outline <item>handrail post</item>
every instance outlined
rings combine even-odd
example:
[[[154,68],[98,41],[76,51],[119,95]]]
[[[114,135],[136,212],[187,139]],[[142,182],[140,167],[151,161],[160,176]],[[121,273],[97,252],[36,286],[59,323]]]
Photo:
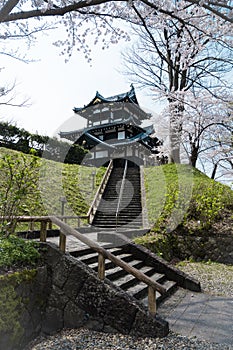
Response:
[[[60,232],[59,241],[59,249],[63,252],[65,253],[66,249],[66,235],[63,234],[61,230]]]
[[[104,258],[103,254],[99,253],[98,256],[98,276],[100,280],[104,280],[105,276],[105,256]]]
[[[40,233],[40,241],[42,242],[46,242],[47,234],[47,221],[42,220],[41,222]]]
[[[125,164],[123,176],[120,190],[119,195],[117,207],[116,212],[116,230],[117,232],[118,221],[118,217],[120,209],[120,205],[123,193],[125,182],[126,175],[127,171],[127,166],[128,162],[129,161],[125,160]]]
[[[148,287],[148,303],[149,313],[153,316],[157,315],[156,314],[156,292],[153,287],[149,286]]]
[[[52,230],[52,221],[50,219],[48,226],[49,229]]]
[[[34,222],[35,221],[30,221],[29,224],[29,231],[34,231],[34,225],[35,227]]]

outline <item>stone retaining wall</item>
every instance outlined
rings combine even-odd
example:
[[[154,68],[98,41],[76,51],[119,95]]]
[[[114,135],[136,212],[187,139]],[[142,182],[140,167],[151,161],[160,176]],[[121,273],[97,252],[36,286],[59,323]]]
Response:
[[[179,254],[180,254],[179,258],[182,259],[193,258],[196,260],[210,260],[227,264],[233,264],[233,234],[221,234],[208,236],[206,235],[199,236],[193,235],[176,235],[176,242]]]
[[[169,333],[168,323],[157,316],[152,317],[144,306],[108,281],[100,281],[95,273],[87,266],[70,255],[60,252],[53,244],[45,243],[42,252],[44,265],[35,270],[23,270],[19,273],[12,273],[0,280],[0,317],[0,349],[7,350],[19,350],[24,349],[26,344],[41,333],[52,334],[64,328],[74,328],[85,327],[95,330],[107,332],[116,332],[138,336],[163,337]]]
[[[47,301],[47,269],[45,265],[34,270],[24,270],[0,276],[0,350],[18,350],[23,349],[26,344],[40,333]]]
[[[59,250],[48,244],[48,249],[44,256],[52,287],[48,300],[46,311],[42,327],[42,331],[46,333],[52,333],[62,328],[76,328],[84,326],[94,330],[109,332],[119,332],[125,334],[130,334],[140,336],[145,336],[160,337],[168,334],[168,323],[158,317],[153,317],[149,315],[147,310],[143,305],[127,295],[125,292],[118,288],[109,281],[100,281],[97,277],[96,273],[86,265],[69,255],[62,254]]]

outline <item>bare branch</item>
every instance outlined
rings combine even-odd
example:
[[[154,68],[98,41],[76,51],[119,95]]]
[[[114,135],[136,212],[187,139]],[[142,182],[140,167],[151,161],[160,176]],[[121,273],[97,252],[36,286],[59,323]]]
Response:
[[[71,12],[76,11],[83,8],[88,8],[92,6],[95,6],[109,2],[109,0],[94,0],[90,1],[86,0],[87,1],[80,1],[76,3],[74,3],[70,5],[66,5],[62,7],[56,7],[51,9],[45,10],[41,9],[37,9],[29,11],[24,11],[12,13],[2,19],[2,22],[10,22],[19,20],[23,20],[38,17],[59,16],[63,16],[67,13]]]
[[[21,0],[8,0],[3,6],[1,10],[0,11],[0,22],[4,21],[4,20],[16,6],[19,2]]]

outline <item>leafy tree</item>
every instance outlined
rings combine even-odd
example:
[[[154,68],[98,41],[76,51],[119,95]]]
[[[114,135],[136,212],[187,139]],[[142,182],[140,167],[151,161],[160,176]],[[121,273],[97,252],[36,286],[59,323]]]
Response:
[[[36,155],[42,157],[53,160],[73,164],[80,164],[85,156],[88,152],[78,145],[72,145],[66,142],[61,141],[55,138],[50,138],[47,136],[43,136],[36,134],[32,134],[25,130],[16,126],[17,125],[12,125],[8,122],[0,122],[0,146],[2,146],[23,152],[23,153]]]
[[[45,145],[45,149],[43,153],[44,158],[56,161],[73,164],[80,164],[85,156],[88,152],[87,150],[84,150],[84,148],[78,145],[73,144],[73,145],[67,142],[61,141],[56,138],[49,138],[46,144]]]
[[[35,168],[39,166],[39,162],[38,158],[33,156],[29,157],[26,156],[21,153],[14,157],[10,155],[4,155],[0,160],[0,179],[1,183],[0,192],[0,215],[5,219],[0,222],[0,232],[8,236],[15,231],[15,229],[17,222],[14,217],[23,213],[23,202],[25,197],[32,193],[36,189]]]

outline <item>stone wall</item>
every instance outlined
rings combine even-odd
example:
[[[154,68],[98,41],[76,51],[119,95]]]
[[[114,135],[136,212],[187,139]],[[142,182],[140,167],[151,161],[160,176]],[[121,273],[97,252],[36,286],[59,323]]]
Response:
[[[17,272],[8,273],[7,275],[1,275],[0,278],[0,349],[5,350],[16,350],[23,349],[26,344],[40,333],[47,300],[47,291],[45,287],[47,284],[47,269],[45,265],[34,270],[24,270]]]
[[[43,265],[35,270],[25,270],[0,277],[0,349],[9,350],[17,350],[24,349],[26,344],[41,333],[52,334],[64,328],[74,328],[85,327],[95,330],[107,332],[116,332],[140,336],[163,337],[169,333],[168,323],[157,316],[153,318],[141,303],[130,297],[125,292],[118,288],[109,281],[100,281],[95,273],[86,265],[69,255],[61,252],[53,245],[45,243],[42,251]]]
[[[179,254],[179,259],[185,259],[192,258],[196,260],[210,260],[227,264],[233,264],[233,234],[214,234],[210,236],[204,235],[200,236],[192,235],[191,234],[187,235],[183,234],[184,235],[176,235],[176,242]]]
[[[50,334],[62,328],[76,328],[84,326],[93,330],[108,332],[117,332],[141,336],[164,336],[168,334],[168,323],[158,317],[153,317],[149,315],[147,309],[134,299],[129,297],[127,293],[118,288],[109,281],[100,281],[97,277],[96,273],[86,265],[69,255],[63,254],[53,246],[48,244],[46,253],[44,253],[44,257],[52,287],[48,299],[45,316],[43,321],[42,332]]]

